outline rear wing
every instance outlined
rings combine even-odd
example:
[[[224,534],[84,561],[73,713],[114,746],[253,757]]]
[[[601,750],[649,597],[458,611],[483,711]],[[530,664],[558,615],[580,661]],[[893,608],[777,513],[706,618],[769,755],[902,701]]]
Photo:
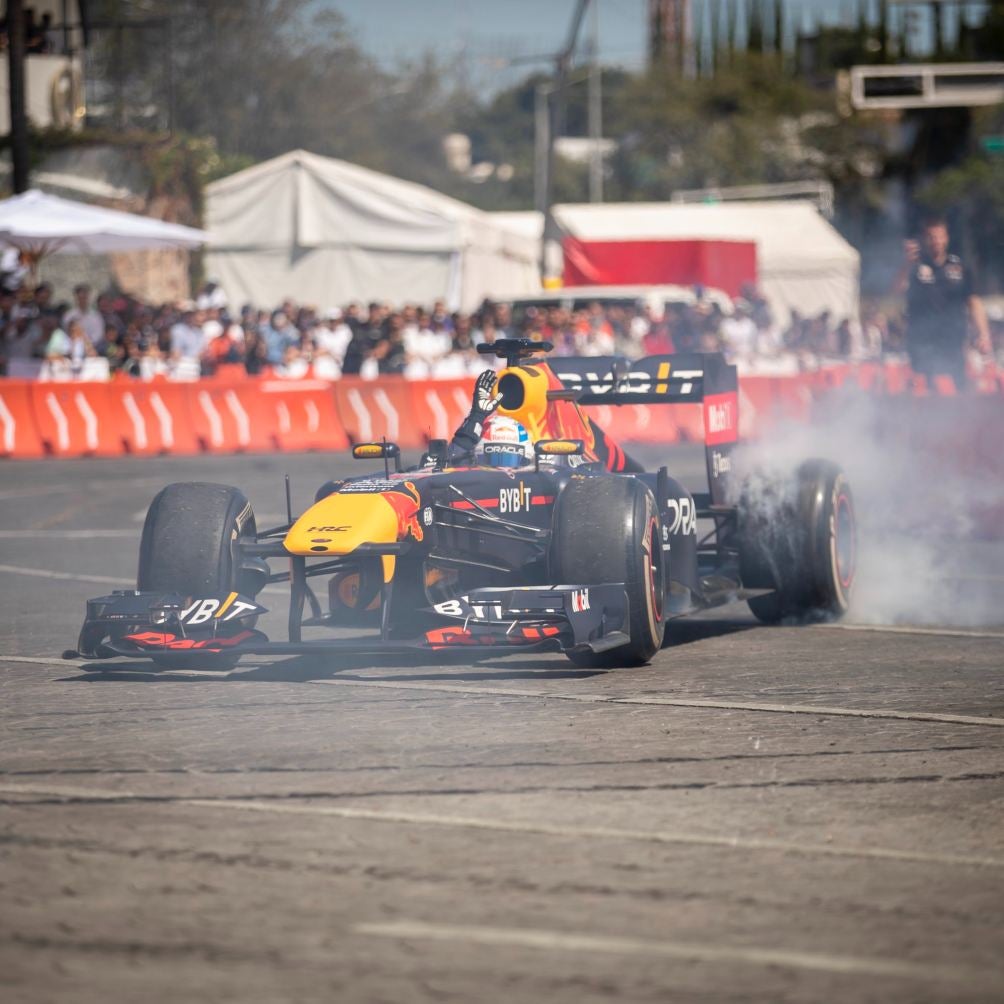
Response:
[[[732,452],[738,441],[738,381],[736,368],[717,353],[690,354],[656,355],[633,360],[618,356],[552,358],[548,360],[551,369],[567,391],[574,392],[578,405],[676,404],[691,403],[702,405],[706,457],[711,503],[717,505],[727,504],[727,479],[733,464]]]
[[[635,360],[620,356],[574,357],[552,357],[547,361],[566,389],[578,391],[577,402],[584,405],[594,405],[698,403],[704,401],[706,397],[738,392],[736,368],[726,362],[719,353],[654,355]]]

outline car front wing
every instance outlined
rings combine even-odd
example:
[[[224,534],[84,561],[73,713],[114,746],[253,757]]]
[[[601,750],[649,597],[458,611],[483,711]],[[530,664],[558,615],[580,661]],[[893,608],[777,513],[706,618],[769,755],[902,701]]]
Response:
[[[253,600],[233,593],[222,597],[191,598],[173,594],[121,590],[89,601],[76,650],[66,655],[94,659],[188,655],[275,655],[338,652],[350,654],[427,651],[462,648],[487,654],[519,650],[605,651],[627,643],[628,601],[623,583],[585,586],[568,585],[482,588],[434,605],[427,611],[443,622],[415,638],[394,642],[376,633],[363,637],[314,639],[302,641],[273,641],[254,627],[254,618],[268,611]]]

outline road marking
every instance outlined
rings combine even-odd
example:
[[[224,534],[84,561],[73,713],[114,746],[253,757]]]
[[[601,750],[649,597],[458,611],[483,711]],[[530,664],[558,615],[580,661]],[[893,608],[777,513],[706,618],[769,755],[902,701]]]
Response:
[[[849,631],[891,633],[898,634],[943,636],[956,637],[1004,639],[1004,631],[996,631],[942,627],[917,627],[892,625],[841,623],[829,623],[825,624],[811,625],[811,629],[833,629]]]
[[[118,492],[125,486],[133,487],[150,486],[164,487],[165,475],[160,477],[94,480],[73,484],[56,484],[38,488],[15,489],[7,491],[0,491],[0,501],[38,497],[47,498],[57,494],[71,494],[79,496],[92,496],[97,493]],[[51,461],[63,465],[67,464],[67,458]],[[35,463],[50,463],[47,459]]]
[[[1,655],[0,662],[26,663],[56,666],[61,664],[66,661],[57,656],[47,658],[43,657],[15,656],[11,655]]]
[[[1004,719],[928,712],[908,712],[885,709],[854,709],[825,706],[772,704],[664,698],[654,696],[622,697],[593,694],[578,694],[503,688],[469,687],[458,685],[340,679],[321,679],[306,682],[320,685],[459,694],[465,696],[524,698],[584,703],[640,706],[661,706],[708,710],[731,710],[783,714],[802,714],[818,716],[929,722],[1000,728],[1004,727]],[[0,570],[44,577],[131,585],[134,580],[70,574],[0,565]],[[212,673],[213,678],[230,678],[239,680],[242,673],[238,670],[229,674]],[[283,586],[266,586],[261,592],[287,592]],[[14,656],[0,655],[0,661],[24,661]]]
[[[0,539],[16,539],[21,538],[42,539],[46,538],[63,539],[86,539],[133,538],[137,536],[135,529],[83,529],[61,530],[29,529],[25,530],[0,530]]]
[[[253,799],[190,797],[139,793],[129,790],[78,788],[60,786],[0,783],[0,793],[79,800],[150,803],[157,801],[206,809],[323,817],[374,822],[511,833],[581,839],[585,838],[730,849],[744,852],[760,851],[807,856],[818,856],[999,869],[1004,868],[1004,859],[972,855],[954,855],[876,847],[859,847],[704,834],[681,831],[622,829],[618,828],[553,824],[544,822],[493,819],[471,816],[309,804],[293,804],[288,801],[257,801]]]
[[[965,984],[969,988],[976,982],[987,987],[999,984],[1001,973],[987,971],[975,971],[969,967],[944,966],[907,960],[844,955],[752,946],[724,946],[717,944],[660,939],[654,940],[526,928],[435,924],[418,921],[401,921],[356,924],[353,929],[357,934],[404,940],[438,941],[453,944],[475,944],[484,946],[522,948],[541,951],[661,957],[695,962],[735,964],[916,980]]]
[[[103,584],[135,586],[135,578],[115,577],[63,572],[34,568],[29,568],[4,564],[0,564],[0,572],[4,572],[51,579],[98,583]]]
[[[687,708],[749,711],[756,712],[921,721],[994,727],[1004,727],[1004,718],[998,719],[988,717],[875,709],[854,709],[826,706],[796,705],[662,698],[654,696],[626,697],[482,687],[475,688],[456,685],[361,680],[357,679],[319,679],[308,682],[322,685],[430,691],[476,696],[537,698],[586,703],[665,706]]]

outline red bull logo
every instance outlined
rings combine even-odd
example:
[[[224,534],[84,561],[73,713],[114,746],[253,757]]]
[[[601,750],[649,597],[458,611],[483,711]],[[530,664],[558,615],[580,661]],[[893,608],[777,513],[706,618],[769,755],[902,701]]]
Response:
[[[419,542],[424,539],[424,532],[418,517],[421,501],[419,492],[413,482],[407,480],[399,490],[384,493],[382,497],[393,509],[398,521],[398,540],[402,540],[410,535],[414,540]]]

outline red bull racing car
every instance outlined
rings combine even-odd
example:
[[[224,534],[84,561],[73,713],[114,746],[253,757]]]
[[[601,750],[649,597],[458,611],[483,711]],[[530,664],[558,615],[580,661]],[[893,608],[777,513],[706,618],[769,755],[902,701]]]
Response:
[[[171,484],[153,498],[141,539],[137,588],[90,600],[76,653],[91,659],[146,656],[164,665],[232,666],[241,655],[463,649],[473,655],[541,649],[560,650],[580,666],[616,666],[646,663],[662,646],[668,620],[741,598],[765,622],[810,615],[838,616],[847,610],[854,577],[856,538],[851,490],[840,468],[821,460],[808,461],[784,480],[737,478],[738,400],[736,370],[717,354],[655,356],[633,361],[616,357],[545,359],[546,344],[504,339],[482,349],[508,360],[497,381],[496,411],[528,431],[531,447],[515,465],[494,466],[477,450],[461,462],[447,443],[433,440],[418,465],[402,470],[400,451],[392,442],[358,444],[353,456],[380,463],[378,470],[322,484],[311,507],[277,527],[258,529],[251,505],[238,488],[206,483]],[[703,405],[708,490],[691,492],[664,467],[648,472],[586,414],[590,404],[670,405],[697,402]],[[281,582],[290,585],[286,638],[272,641],[257,628],[263,586]]]

